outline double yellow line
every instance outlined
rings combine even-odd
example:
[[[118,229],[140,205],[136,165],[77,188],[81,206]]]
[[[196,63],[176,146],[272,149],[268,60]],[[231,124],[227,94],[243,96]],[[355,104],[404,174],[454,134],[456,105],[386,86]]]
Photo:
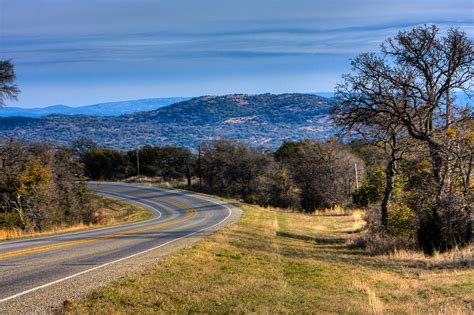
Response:
[[[61,248],[82,244],[91,243],[99,241],[118,237],[131,234],[138,233],[151,230],[163,228],[169,226],[178,224],[189,220],[197,215],[197,211],[180,202],[174,201],[167,198],[159,198],[164,202],[175,206],[179,208],[188,212],[187,215],[179,219],[167,222],[152,226],[129,230],[123,232],[105,235],[103,236],[80,240],[72,241],[49,245],[40,246],[36,247],[13,251],[2,253],[0,255],[0,260],[9,258],[19,256],[56,249]]]

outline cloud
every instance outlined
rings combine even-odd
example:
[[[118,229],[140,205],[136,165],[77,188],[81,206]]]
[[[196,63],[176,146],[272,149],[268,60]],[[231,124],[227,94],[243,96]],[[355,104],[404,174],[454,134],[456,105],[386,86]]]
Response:
[[[131,34],[106,34],[90,36],[55,36],[32,38],[34,37],[4,37],[0,54],[14,59],[19,65],[44,65],[66,63],[85,63],[154,62],[162,60],[176,60],[204,58],[255,58],[300,57],[330,54],[356,54],[362,51],[375,51],[384,39],[395,34],[399,29],[408,28],[425,22],[415,23],[370,25],[329,29],[302,28],[246,29],[231,32],[221,31],[194,34],[189,32],[154,32]],[[443,27],[460,26],[472,35],[473,26],[464,22],[443,21],[436,23]]]
[[[54,96],[65,100],[72,89],[80,88],[84,94],[88,93],[87,83],[94,82],[98,87],[89,93],[92,97],[108,97],[97,93],[113,90],[120,94],[120,89],[113,89],[113,84],[129,84],[148,86],[165,85],[174,92],[182,88],[197,90],[201,87],[204,95],[209,85],[219,86],[221,90],[239,92],[247,84],[255,90],[264,92],[278,90],[285,84],[293,90],[299,83],[301,91],[332,89],[341,73],[349,70],[349,59],[364,51],[377,51],[380,44],[385,38],[395,35],[398,30],[410,28],[416,25],[435,23],[443,30],[449,27],[460,27],[473,37],[472,2],[463,0],[447,1],[436,0],[358,1],[341,0],[333,1],[299,0],[249,0],[233,1],[201,0],[197,6],[196,1],[180,0],[84,0],[80,1],[64,0],[0,0],[0,56],[12,59],[16,65],[19,82],[24,92],[20,103],[24,105],[36,97],[25,92],[29,88],[42,84],[53,83],[59,88],[47,98],[43,95],[36,95],[37,99],[55,103]],[[275,81],[274,76],[292,77],[291,85],[289,80]],[[237,84],[234,78],[241,78],[246,84]],[[184,89],[179,95],[192,95]]]

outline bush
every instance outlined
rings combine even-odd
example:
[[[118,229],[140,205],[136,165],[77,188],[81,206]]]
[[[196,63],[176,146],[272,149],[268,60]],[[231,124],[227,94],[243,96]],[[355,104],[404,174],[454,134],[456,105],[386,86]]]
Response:
[[[389,254],[402,249],[416,249],[416,244],[415,237],[417,229],[417,225],[416,216],[412,209],[405,205],[398,205],[390,207],[389,216],[389,227],[387,231],[382,228],[381,221],[380,205],[371,204],[366,210],[364,219],[366,223],[367,232],[363,235],[354,239],[350,245],[353,248],[361,248],[365,249],[372,255]]]
[[[5,213],[1,213],[0,216],[0,228],[9,230],[16,229],[23,229],[26,227],[25,226],[17,212],[7,212]]]
[[[413,249],[417,247],[413,239],[414,238],[397,236],[397,237],[386,234],[378,233],[372,233],[368,233],[354,239],[349,246],[351,248],[356,248],[363,249],[367,250],[370,255],[375,255],[392,254],[402,249]]]
[[[243,199],[244,202],[250,204],[258,204],[259,202],[259,197],[254,193],[250,193],[252,194],[247,194]]]
[[[364,185],[357,190],[351,194],[352,200],[355,206],[364,208],[368,207],[369,203],[371,203],[375,202],[379,199],[379,195],[378,190],[376,187],[369,185]]]
[[[388,216],[388,232],[393,236],[403,236],[410,237],[416,234],[417,229],[417,225],[416,214],[411,208],[404,204],[399,205],[395,205],[391,207]]]
[[[369,204],[374,203],[381,200],[384,184],[385,186],[385,175],[383,169],[379,167],[374,167],[367,175],[367,182],[357,190],[351,194],[352,200],[355,206],[367,208]]]
[[[420,223],[420,227],[418,231],[418,242],[423,251],[428,254],[432,254],[436,251],[440,252],[444,252],[456,247],[462,247],[467,245],[471,242],[472,236],[472,220],[470,216],[470,205],[463,205],[461,198],[451,195],[439,201],[437,206],[434,206],[431,210],[421,213]]]
[[[432,208],[434,209],[430,212],[426,213],[420,220],[420,226],[418,232],[418,242],[421,247],[425,253],[429,254],[433,254],[435,250],[441,247],[442,241],[441,232],[442,234],[442,222],[440,217],[436,208]]]

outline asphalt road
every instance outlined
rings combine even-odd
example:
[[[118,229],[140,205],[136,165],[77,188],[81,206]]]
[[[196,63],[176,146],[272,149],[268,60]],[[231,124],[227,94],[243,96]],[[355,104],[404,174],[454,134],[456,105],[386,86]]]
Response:
[[[0,242],[0,308],[15,301],[26,301],[28,296],[70,280],[110,268],[128,259],[136,259],[149,252],[159,250],[174,243],[226,225],[237,209],[231,205],[203,196],[192,193],[158,188],[150,188],[137,185],[118,183],[90,183],[91,188],[94,192],[118,199],[133,202],[146,207],[152,211],[153,216],[150,220],[129,224],[95,229],[58,235],[4,242]],[[63,291],[61,296],[66,296]]]

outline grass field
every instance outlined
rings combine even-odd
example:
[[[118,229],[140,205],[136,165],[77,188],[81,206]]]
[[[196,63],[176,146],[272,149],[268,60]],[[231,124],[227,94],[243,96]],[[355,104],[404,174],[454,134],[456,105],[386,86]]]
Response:
[[[42,231],[32,232],[26,232],[18,229],[14,230],[4,230],[0,229],[0,241],[5,240],[9,240],[27,237],[50,235],[75,231],[91,228],[119,224],[134,222],[147,219],[151,216],[150,212],[142,207],[136,205],[105,197],[94,195],[92,202],[92,206],[96,209],[98,223],[87,225],[82,223],[73,225],[60,226]]]
[[[431,269],[416,254],[413,259],[406,252],[403,257],[369,256],[360,250],[349,250],[345,244],[363,224],[360,213],[307,215],[244,205],[244,215],[238,223],[223,230],[203,241],[163,260],[157,265],[123,278],[105,287],[90,293],[84,300],[69,302],[59,313],[99,313],[118,314],[123,313],[150,314],[158,312],[197,313],[307,313],[381,314],[385,313],[408,314],[468,314],[474,312],[474,272],[473,268],[449,269]]]

